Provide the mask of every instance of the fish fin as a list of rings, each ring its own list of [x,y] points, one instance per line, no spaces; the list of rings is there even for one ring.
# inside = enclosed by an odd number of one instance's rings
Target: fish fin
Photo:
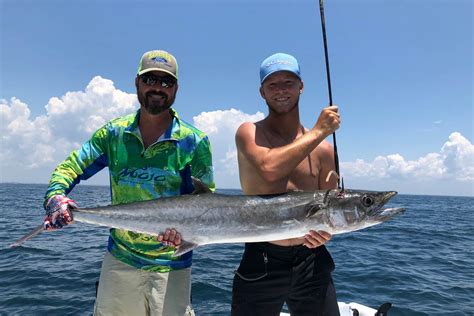
[[[191,251],[199,246],[198,244],[191,242],[183,241],[177,248],[176,246],[176,251],[174,252],[172,256],[175,257],[188,253],[190,251]]]
[[[306,217],[308,218],[313,216],[321,209],[321,205],[320,204],[317,204],[313,205],[309,205],[307,209],[307,212]]]
[[[194,187],[194,191],[190,194],[196,195],[194,194],[207,193],[212,193],[212,192],[206,184],[205,184],[199,179],[193,176],[191,176],[192,182]]]

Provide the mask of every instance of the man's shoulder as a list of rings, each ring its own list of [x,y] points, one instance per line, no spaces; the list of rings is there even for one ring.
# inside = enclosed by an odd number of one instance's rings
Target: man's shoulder
[[[190,136],[194,136],[198,139],[203,139],[207,137],[206,133],[205,133],[193,125],[181,119],[179,119],[180,125],[179,123],[180,132],[180,134],[179,132],[181,138],[185,138]]]
[[[315,148],[321,151],[327,152],[328,151],[333,152],[333,146],[329,141],[325,140],[324,140]]]
[[[134,113],[130,113],[126,115],[112,119],[107,123],[114,126],[121,126],[126,127],[132,124],[133,124],[136,119],[137,114],[135,111]]]
[[[109,130],[113,130],[121,128],[127,128],[134,124],[136,120],[137,113],[136,112],[134,113],[130,113],[126,115],[112,119],[105,124],[103,125],[101,129]]]
[[[333,145],[328,141],[327,140],[323,140],[314,150],[313,152],[315,153],[317,158],[321,160],[328,159],[333,162],[333,158],[334,150]]]
[[[250,129],[255,129],[256,127],[260,122],[261,121],[257,122],[253,122],[245,121],[247,122],[243,122],[239,127],[239,128]]]
[[[249,135],[253,135],[255,131],[257,126],[260,122],[255,122],[257,123],[251,122],[243,122],[238,128],[236,132],[237,137],[244,137]]]
[[[105,138],[111,135],[118,135],[120,132],[120,130],[124,130],[130,128],[134,123],[136,119],[136,112],[132,113],[116,118],[112,119],[97,129],[93,135],[93,138]]]

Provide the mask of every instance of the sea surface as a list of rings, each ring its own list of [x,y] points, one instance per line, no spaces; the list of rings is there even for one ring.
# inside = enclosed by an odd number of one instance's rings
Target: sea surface
[[[336,264],[336,269],[333,274],[339,301],[361,303],[375,308],[386,301],[394,304],[389,315],[474,315],[474,197],[464,197],[398,195],[390,202],[390,206],[404,206],[407,210],[405,214],[391,221],[356,232],[334,236],[328,246]],[[95,284],[99,277],[100,267],[107,243],[108,228],[77,223],[62,230],[40,234],[19,248],[11,249],[7,246],[40,224],[43,216],[42,201],[46,185],[0,184],[0,315],[91,315],[95,298]],[[194,251],[192,295],[194,309],[197,315],[229,315],[233,272],[238,266],[243,249],[242,244],[205,246]],[[110,197],[108,187],[80,185],[70,195],[80,206],[88,207],[108,204]],[[237,194],[238,190],[220,190],[220,193]]]

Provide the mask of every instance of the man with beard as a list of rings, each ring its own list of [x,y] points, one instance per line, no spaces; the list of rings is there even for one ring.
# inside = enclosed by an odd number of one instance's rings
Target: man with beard
[[[300,122],[299,111],[299,99],[304,87],[297,60],[291,55],[277,53],[264,60],[260,69],[260,94],[268,105],[269,113],[266,118],[256,123],[245,122],[238,129],[236,135],[240,181],[244,193],[250,195],[278,194],[294,190],[310,191],[336,188],[338,180],[333,177],[325,180],[331,170],[335,170],[333,147],[324,139],[339,127],[340,119],[336,105],[324,108],[312,129],[305,129]],[[279,315],[285,301],[292,315],[339,315],[335,290],[331,276],[334,266],[333,260],[324,245],[332,236],[322,231],[310,231],[300,238],[273,241],[266,243],[246,243],[242,260],[234,278],[232,306],[232,315]]]
[[[212,162],[209,140],[205,134],[180,119],[172,107],[178,88],[178,68],[176,60],[170,53],[159,50],[145,53],[141,59],[135,81],[140,109],[134,113],[112,120],[96,131],[80,150],[74,152],[56,168],[52,175],[45,197],[46,216],[44,222],[45,229],[55,229],[63,227],[72,221],[68,209],[77,207],[76,203],[66,196],[79,181],[87,179],[105,167],[109,167],[112,205],[191,193],[193,189],[191,176],[199,179],[214,190]],[[171,228],[157,237],[120,229],[111,229],[106,255],[102,264],[94,315],[194,315],[190,303],[192,252],[176,258],[171,256],[181,241],[181,235]]]

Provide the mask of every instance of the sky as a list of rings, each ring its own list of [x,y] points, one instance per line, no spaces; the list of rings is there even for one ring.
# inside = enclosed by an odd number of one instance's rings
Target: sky
[[[277,52],[290,53],[298,59],[305,88],[300,100],[301,121],[308,129],[314,125],[320,112],[328,103],[328,97],[319,6],[317,0],[206,0],[140,1],[83,0],[0,0],[0,182],[47,183],[55,166],[90,137],[95,130],[113,118],[133,112],[138,106],[134,82],[139,60],[144,52],[155,49],[166,49],[177,58],[179,66],[179,90],[174,107],[182,118],[208,134],[212,144],[216,184],[218,188],[240,188],[234,134],[243,121],[257,121],[268,115],[267,106],[259,94],[259,65],[266,57]],[[333,99],[340,108],[342,121],[337,137],[341,173],[347,189],[394,190],[405,194],[460,195],[474,196],[473,95],[473,2],[469,0],[326,0],[325,10]],[[109,184],[106,170],[83,183],[90,184]]]

